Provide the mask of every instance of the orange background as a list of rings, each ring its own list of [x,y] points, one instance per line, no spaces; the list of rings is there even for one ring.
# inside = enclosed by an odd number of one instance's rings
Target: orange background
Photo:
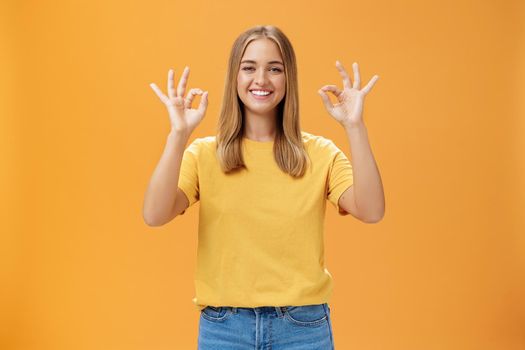
[[[0,349],[136,350],[196,349],[199,316],[192,302],[197,240],[198,204],[164,227],[150,228],[142,220],[142,205],[147,183],[160,157],[170,127],[167,111],[148,84],[154,81],[165,93],[168,68],[174,68],[177,81],[185,64],[191,67],[189,86],[209,90],[210,108],[191,138],[215,134],[229,50],[238,33],[256,24],[275,24],[292,40],[298,58],[302,129],[332,139],[351,157],[344,131],[325,110],[317,91],[323,84],[343,85],[334,63],[338,58],[350,73],[354,60],[360,64],[362,86],[376,73],[380,78],[365,102],[364,119],[386,193],[386,215],[379,224],[365,224],[349,216],[342,217],[328,204],[325,233],[327,267],[334,277],[334,293],[331,305],[336,349],[463,350],[516,350],[525,348],[525,183],[524,174],[525,88],[525,6],[523,1],[466,1],[268,1],[41,1],[3,0],[1,4],[0,132],[2,221],[0,252]]]

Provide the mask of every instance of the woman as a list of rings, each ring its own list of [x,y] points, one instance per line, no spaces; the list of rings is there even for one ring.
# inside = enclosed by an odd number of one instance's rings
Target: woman
[[[185,68],[176,91],[173,84],[173,69],[168,72],[168,97],[154,84],[150,85],[167,107],[171,122],[171,129],[164,152],[152,176],[145,198],[143,215],[147,225],[158,226],[166,223],[200,200],[197,268],[195,278],[196,295],[193,301],[201,313],[198,343],[200,349],[241,349],[270,347],[275,349],[334,349],[329,302],[332,291],[332,277],[324,265],[323,226],[327,198],[342,216],[350,214],[365,222],[378,222],[384,214],[384,198],[380,176],[371,152],[362,118],[363,100],[379,77],[375,77],[361,90],[358,69],[355,63],[353,86],[342,64],[336,62],[345,86],[342,90],[333,85],[326,85],[319,92],[329,113],[345,130],[351,144],[353,167],[343,152],[329,139],[300,130],[296,58],[291,43],[281,30],[273,26],[256,26],[242,33],[235,41],[231,51],[223,101],[216,135],[196,139],[185,149],[193,131],[204,117],[208,103],[207,92],[197,88],[190,89],[185,99],[189,68]],[[190,108],[195,95],[202,95],[198,109]],[[333,106],[326,92],[336,95],[339,102]]]

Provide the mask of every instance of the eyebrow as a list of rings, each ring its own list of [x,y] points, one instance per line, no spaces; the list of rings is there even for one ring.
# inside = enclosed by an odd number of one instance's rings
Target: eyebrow
[[[280,64],[284,66],[284,65],[281,61],[275,60],[271,61],[269,61],[268,64]],[[244,60],[240,62],[243,63],[254,63],[255,65],[256,61],[252,60]]]

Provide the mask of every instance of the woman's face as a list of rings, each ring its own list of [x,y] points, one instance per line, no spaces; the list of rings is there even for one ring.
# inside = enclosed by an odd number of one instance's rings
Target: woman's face
[[[242,58],[237,81],[237,92],[246,109],[254,113],[261,114],[267,113],[273,111],[284,97],[286,84],[283,60],[278,46],[273,40],[262,38],[250,42],[246,48]],[[261,92],[268,91],[271,92],[265,96],[261,96]]]

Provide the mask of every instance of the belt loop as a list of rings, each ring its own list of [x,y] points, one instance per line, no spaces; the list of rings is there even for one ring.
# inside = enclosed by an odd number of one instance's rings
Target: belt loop
[[[276,306],[275,308],[276,310],[276,314],[277,312],[278,317],[282,317],[286,310],[286,306]]]
[[[237,307],[232,307],[232,311],[234,314],[237,313]]]

